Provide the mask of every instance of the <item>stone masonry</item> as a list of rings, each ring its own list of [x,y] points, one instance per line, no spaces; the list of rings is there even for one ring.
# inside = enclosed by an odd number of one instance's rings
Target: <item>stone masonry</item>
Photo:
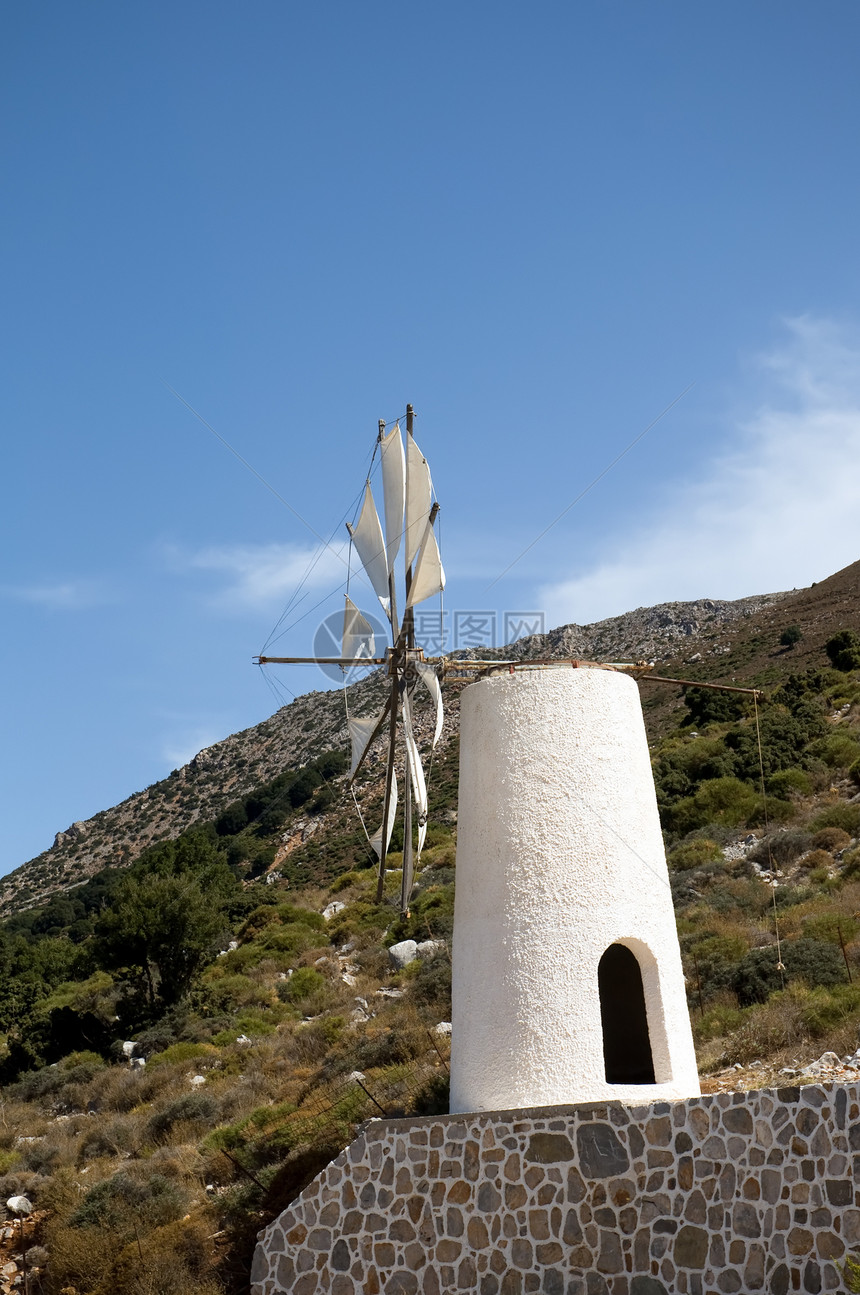
[[[438,1295],[473,1291],[485,1295],[719,1295],[735,1292],[845,1291],[841,1269],[849,1256],[860,1260],[860,1083],[714,1095],[635,1108],[612,1103],[369,1122],[356,1140],[261,1234],[252,1272],[252,1295]]]

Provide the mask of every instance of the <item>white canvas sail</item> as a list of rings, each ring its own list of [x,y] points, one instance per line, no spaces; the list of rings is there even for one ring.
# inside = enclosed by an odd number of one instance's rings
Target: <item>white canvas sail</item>
[[[434,749],[441,734],[444,721],[444,714],[440,681],[434,667],[426,662],[415,662],[415,669],[434,702],[436,709],[436,721],[431,745]]]
[[[407,435],[406,458],[405,545],[406,551],[406,567],[411,566],[418,550],[425,532],[431,506],[432,486],[429,468],[426,460],[412,437]]]
[[[405,744],[411,785],[413,790],[416,816],[419,826],[426,823],[428,808],[428,802],[425,778],[420,756],[412,727],[411,709],[408,698],[404,697],[403,708]]]
[[[348,722],[348,730],[352,748],[350,772],[350,778],[354,775],[365,754],[381,725],[387,711],[389,707],[384,707],[381,711],[374,715],[367,717],[349,717]]]
[[[387,852],[393,829],[397,808],[398,798],[397,781],[396,777],[392,779],[389,803],[385,826],[385,851],[383,851],[382,844],[383,826],[380,827],[371,839],[371,845],[380,860],[383,854]]]
[[[428,521],[423,542],[416,563],[407,601],[407,608],[441,592],[445,585],[445,578],[435,534]]]
[[[385,537],[388,573],[393,573],[395,560],[400,547],[404,521],[405,491],[405,459],[399,421],[389,435],[381,437],[380,443],[385,521]]]
[[[374,653],[375,639],[373,628],[347,595],[345,603],[342,644],[342,657],[347,660],[372,657]]]
[[[404,849],[404,873],[402,885],[402,907],[406,907],[412,887],[414,870],[419,866],[427,829],[428,800],[425,777],[420,755],[413,731],[410,701],[408,695],[404,693],[403,707],[404,733],[409,781],[414,801],[414,811],[418,826],[418,838],[414,861],[412,857],[411,840]]]
[[[363,566],[374,590],[387,613],[389,605],[389,594],[388,571],[385,546],[381,526],[369,482],[368,481],[361,510],[357,524],[354,528],[347,522],[347,527]]]

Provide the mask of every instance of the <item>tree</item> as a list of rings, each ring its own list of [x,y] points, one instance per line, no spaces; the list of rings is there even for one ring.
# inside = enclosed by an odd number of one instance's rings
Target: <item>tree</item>
[[[846,672],[856,669],[860,669],[860,635],[852,629],[845,629],[831,637],[825,645],[825,651],[836,669]]]
[[[782,633],[779,640],[780,645],[789,649],[793,648],[803,637],[800,627],[795,624],[786,628]]]
[[[112,905],[101,915],[96,928],[96,956],[103,966],[123,972],[143,995],[149,1009],[174,1003],[185,994],[193,978],[209,959],[214,939],[225,926],[220,904],[213,903],[193,877],[150,874],[142,877],[128,875],[119,886]]]

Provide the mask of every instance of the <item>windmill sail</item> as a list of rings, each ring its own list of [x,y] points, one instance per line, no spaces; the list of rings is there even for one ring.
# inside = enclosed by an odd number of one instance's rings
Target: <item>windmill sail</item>
[[[361,512],[355,528],[347,522],[347,527],[366,573],[376,594],[389,616],[389,576],[382,530],[369,482],[366,486]]]
[[[349,717],[348,722],[348,728],[352,749],[350,772],[350,779],[354,777],[365,755],[382,724],[388,711],[388,705],[377,714],[372,716],[359,718]]]
[[[414,796],[418,833],[417,849],[413,860],[411,833],[412,817],[411,811],[407,816],[408,837],[404,842],[402,890],[402,908],[407,907],[414,880],[414,869],[418,866],[426,835],[428,800],[423,768],[413,730],[410,698],[404,691],[403,702],[403,717],[409,785],[406,791]]]
[[[403,709],[407,762],[415,803],[416,813],[419,826],[426,823],[428,804],[426,785],[423,768],[412,726],[411,705],[404,696]]]
[[[420,552],[417,559],[406,605],[410,607],[436,594],[441,593],[445,585],[445,576],[433,527],[428,519]]]
[[[432,486],[429,468],[426,460],[412,437],[407,435],[406,463],[405,549],[406,553],[406,566],[411,567],[423,539],[431,506]]]
[[[431,744],[431,749],[435,749],[442,731],[444,720],[444,714],[440,681],[434,667],[426,662],[417,662],[415,667],[419,677],[436,705],[436,717],[434,733]]]
[[[403,445],[399,422],[387,436],[382,436],[380,443],[385,521],[385,539],[388,573],[393,574],[395,560],[400,547],[403,532],[405,497],[405,462]]]
[[[397,810],[398,797],[397,778],[392,778],[391,788],[385,825],[385,840],[383,849],[383,824],[377,831],[371,839],[370,844],[381,861],[387,853],[392,833]]]
[[[346,660],[355,660],[365,657],[372,657],[374,653],[375,638],[373,628],[347,595],[345,602],[342,643],[342,657]]]

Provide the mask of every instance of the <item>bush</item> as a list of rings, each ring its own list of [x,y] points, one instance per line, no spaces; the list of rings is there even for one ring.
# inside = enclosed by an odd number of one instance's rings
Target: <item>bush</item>
[[[811,794],[813,790],[811,779],[807,773],[799,769],[793,768],[780,771],[774,774],[767,780],[766,789],[769,795],[785,799],[789,798],[793,795],[802,796]]]
[[[836,669],[845,672],[860,668],[860,637],[855,630],[844,629],[829,639],[825,645],[825,650],[830,660]]]
[[[818,831],[826,827],[835,827],[840,828],[852,837],[857,836],[860,831],[860,804],[842,803],[830,807],[817,815],[811,824],[813,831]]]
[[[720,777],[704,782],[692,797],[682,800],[669,810],[669,817],[673,830],[684,835],[699,828],[714,823],[735,827],[745,823],[754,813],[760,800],[750,786],[733,777]]]
[[[698,838],[683,843],[670,852],[668,859],[669,867],[676,871],[687,871],[714,862],[720,861],[723,857],[722,852],[718,844],[710,839]]]
[[[169,1046],[162,1052],[150,1057],[147,1064],[147,1069],[150,1070],[159,1066],[194,1061],[215,1055],[211,1046],[205,1043],[185,1041],[180,1041]]]
[[[848,770],[849,775],[856,785],[860,786],[860,758],[859,758],[853,762]]]
[[[701,727],[711,722],[721,723],[734,721],[744,714],[748,704],[745,697],[739,694],[698,687],[689,687],[684,690],[684,701],[688,711],[688,718],[685,723]]]
[[[860,847],[858,847],[843,856],[842,861],[842,876],[847,879],[855,878],[860,875]]]
[[[150,1136],[156,1139],[161,1139],[168,1135],[176,1124],[192,1124],[205,1127],[216,1121],[219,1113],[218,1106],[212,1096],[199,1092],[190,1092],[169,1102],[151,1116],[147,1126]]]
[[[779,640],[780,645],[790,649],[794,647],[803,637],[800,627],[795,624],[786,628],[782,633]]]
[[[855,761],[860,761],[860,744],[849,733],[836,731],[815,744],[811,749],[811,754],[821,759],[830,769],[848,769],[853,766]]]
[[[807,832],[790,829],[765,838],[751,850],[748,857],[753,861],[763,865],[768,864],[771,859],[777,866],[785,867],[809,851],[812,839]]]
[[[816,871],[821,872],[826,876],[829,869],[833,866],[834,860],[832,855],[829,851],[823,850],[813,850],[802,858],[800,863],[802,867],[811,873]]]
[[[153,1174],[147,1179],[139,1180],[122,1170],[112,1177],[94,1185],[87,1193],[70,1220],[71,1227],[122,1230],[139,1218],[152,1227],[180,1218],[185,1211],[186,1197],[179,1187],[161,1175]]]
[[[803,980],[809,987],[836,985],[845,982],[846,970],[840,951],[832,945],[819,940],[802,938],[782,944],[782,958],[785,968],[784,981]],[[765,1002],[771,994],[782,988],[783,978],[777,966],[777,950],[775,945],[751,950],[736,968],[732,978],[732,987],[741,1006]]]
[[[814,834],[811,844],[815,850],[826,850],[832,854],[843,849],[850,844],[851,838],[844,830],[838,827],[826,827]]]
[[[432,1005],[445,1014],[445,1019],[450,1019],[452,976],[451,960],[447,954],[441,954],[426,961],[422,960],[411,984],[411,996],[416,1003]]]
[[[278,983],[276,992],[280,1001],[298,1009],[304,1017],[316,1017],[336,1006],[338,1001],[337,988],[314,968],[303,967],[298,969],[290,979]],[[279,1009],[282,1014],[284,1009]]]

